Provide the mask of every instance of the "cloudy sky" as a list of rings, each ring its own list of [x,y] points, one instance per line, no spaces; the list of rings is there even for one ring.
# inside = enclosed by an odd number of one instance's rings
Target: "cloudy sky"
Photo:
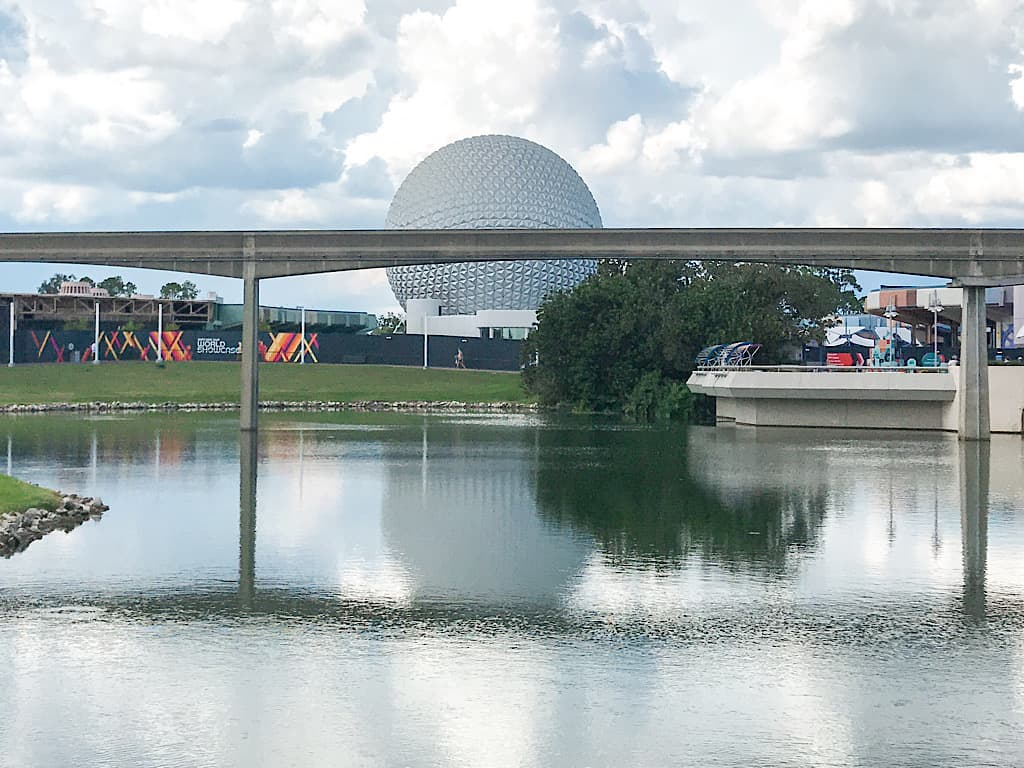
[[[410,168],[436,147],[466,135],[509,132],[546,144],[573,164],[592,188],[607,226],[919,225],[1020,226],[1024,218],[1024,6],[1017,0],[285,0],[0,0],[0,231],[111,229],[374,228],[382,225],[392,193]],[[265,302],[382,312],[396,307],[382,270],[265,282]],[[1,265],[0,287],[32,291],[55,267]],[[240,283],[198,277],[199,286],[238,301]],[[126,272],[146,292],[156,291],[168,273]]]

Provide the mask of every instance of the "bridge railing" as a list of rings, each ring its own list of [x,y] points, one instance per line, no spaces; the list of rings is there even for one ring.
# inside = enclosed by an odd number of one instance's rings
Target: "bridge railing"
[[[848,373],[852,374],[861,373],[893,372],[915,374],[949,374],[949,367],[919,366],[848,366],[826,365],[786,365],[764,366],[736,365],[732,366],[724,365],[699,367],[694,373],[709,372],[720,372],[743,371],[817,373]]]

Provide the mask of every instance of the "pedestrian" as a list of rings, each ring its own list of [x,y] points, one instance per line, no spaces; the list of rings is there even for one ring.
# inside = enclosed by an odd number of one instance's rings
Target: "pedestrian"
[[[455,357],[455,367],[464,369],[466,368],[464,360],[464,356],[461,348],[458,348]]]

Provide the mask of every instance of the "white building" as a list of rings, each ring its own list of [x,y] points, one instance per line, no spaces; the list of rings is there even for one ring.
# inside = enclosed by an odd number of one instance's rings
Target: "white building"
[[[386,227],[393,229],[596,228],[602,225],[599,209],[584,181],[565,160],[541,145],[512,136],[478,136],[451,143],[428,156],[410,172],[397,191],[387,214]],[[594,259],[553,259],[417,265],[387,268],[388,278],[397,299],[406,311],[407,332],[428,334],[523,339],[536,322],[536,310],[548,293],[573,287],[598,268]]]

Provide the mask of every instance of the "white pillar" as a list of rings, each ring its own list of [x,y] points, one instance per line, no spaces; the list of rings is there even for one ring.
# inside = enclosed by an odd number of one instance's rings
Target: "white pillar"
[[[162,345],[163,321],[162,323],[163,315],[163,308],[162,304],[158,304],[158,325],[157,362],[159,363],[163,361]]]
[[[428,331],[427,322],[428,316],[423,314],[423,368],[428,369]]]
[[[305,320],[305,307],[300,307],[301,316],[300,351],[300,364],[305,364],[305,351],[306,347],[305,340],[306,331]]]
[[[95,303],[95,319],[94,342],[94,357],[93,364],[98,364],[100,356],[99,342],[100,330],[100,305],[97,300]]]
[[[15,332],[15,301],[13,296],[10,305],[10,316],[9,320],[10,324],[9,333],[9,358],[8,367],[14,367],[14,354]]]

